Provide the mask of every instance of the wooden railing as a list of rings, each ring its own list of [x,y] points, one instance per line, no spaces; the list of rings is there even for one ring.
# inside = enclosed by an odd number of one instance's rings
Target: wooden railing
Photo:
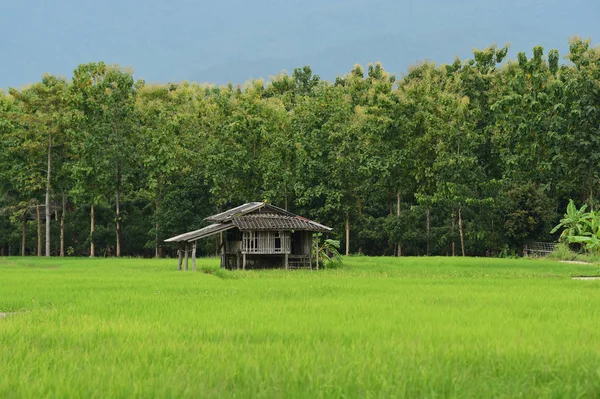
[[[243,231],[242,244],[241,252],[251,254],[281,254],[290,253],[290,236],[289,232],[265,231]]]

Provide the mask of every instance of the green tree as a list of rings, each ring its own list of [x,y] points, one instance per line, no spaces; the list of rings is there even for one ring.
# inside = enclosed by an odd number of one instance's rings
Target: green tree
[[[91,202],[91,250],[90,256],[94,256],[93,243],[94,218],[93,213],[97,195],[96,189],[102,190],[108,182],[112,181],[111,185],[114,191],[115,207],[116,256],[121,256],[122,232],[121,198],[124,175],[127,176],[128,168],[133,161],[133,122],[132,118],[136,95],[135,86],[131,71],[123,70],[117,66],[108,66],[101,62],[81,65],[74,72],[73,84],[78,106],[83,115],[82,124],[80,128],[80,152],[83,156],[77,171],[81,177],[85,175],[93,187],[89,195]],[[111,176],[105,179],[105,175]]]
[[[21,105],[22,112],[20,115],[22,119],[20,125],[29,132],[31,144],[41,146],[42,141],[46,143],[45,148],[46,167],[45,172],[45,200],[44,204],[45,212],[45,256],[51,256],[51,239],[50,235],[51,213],[51,205],[50,200],[52,188],[52,156],[54,147],[64,145],[65,139],[65,132],[70,126],[70,108],[69,85],[66,79],[55,77],[51,75],[45,75],[41,81],[22,91],[11,90],[11,95],[16,98]]]

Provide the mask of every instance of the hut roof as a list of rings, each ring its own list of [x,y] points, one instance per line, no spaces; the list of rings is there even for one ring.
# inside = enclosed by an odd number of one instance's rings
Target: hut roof
[[[333,230],[331,228],[297,215],[272,205],[261,202],[252,202],[231,209],[227,211],[205,218],[206,221],[215,222],[215,223],[201,229],[179,235],[165,240],[165,242],[190,242],[237,227],[240,231],[295,230],[325,232]]]
[[[231,220],[238,217],[261,210],[261,211],[266,212],[277,214],[282,214],[291,216],[295,216],[294,214],[283,209],[263,202],[251,202],[239,206],[218,214],[210,216],[204,219],[207,221],[214,222],[220,222],[220,223]]]
[[[251,214],[238,217],[232,219],[232,223],[242,231],[247,230],[296,230],[319,231],[330,231],[330,228],[297,215],[293,216],[264,213],[257,214]]]

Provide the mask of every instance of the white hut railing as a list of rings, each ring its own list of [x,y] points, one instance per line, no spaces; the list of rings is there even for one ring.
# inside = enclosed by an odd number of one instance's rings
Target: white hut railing
[[[251,254],[281,254],[290,253],[290,236],[289,232],[269,231],[243,231],[241,252]]]

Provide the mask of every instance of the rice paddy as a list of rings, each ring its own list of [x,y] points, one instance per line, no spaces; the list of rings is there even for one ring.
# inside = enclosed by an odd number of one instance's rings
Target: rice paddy
[[[317,271],[226,271],[218,269],[217,259],[199,259],[199,272],[176,272],[176,260],[130,259],[67,259],[0,258],[0,397],[74,397],[97,398],[113,397],[294,398],[347,397],[473,398],[492,397],[516,398],[600,397],[600,281],[572,281],[571,276],[600,275],[600,266],[520,259],[440,258],[386,258],[348,257],[343,268]]]

